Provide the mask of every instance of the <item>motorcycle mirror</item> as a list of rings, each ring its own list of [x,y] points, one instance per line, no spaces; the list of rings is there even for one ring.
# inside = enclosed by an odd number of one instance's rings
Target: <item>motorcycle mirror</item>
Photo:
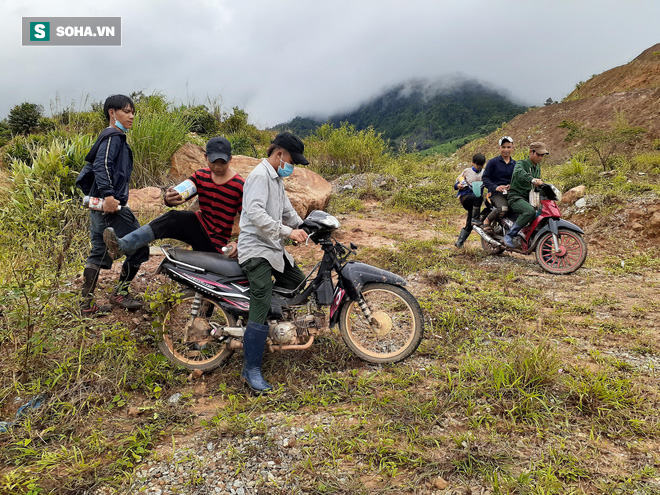
[[[349,247],[353,250],[357,250],[357,246],[352,242],[350,242]]]

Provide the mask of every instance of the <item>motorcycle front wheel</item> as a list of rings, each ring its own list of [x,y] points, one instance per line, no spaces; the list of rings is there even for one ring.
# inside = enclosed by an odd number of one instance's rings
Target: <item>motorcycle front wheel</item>
[[[162,339],[159,343],[159,349],[170,361],[191,370],[211,371],[225,362],[233,352],[228,346],[226,341],[216,339],[210,335],[211,329],[226,326],[235,326],[236,320],[213,301],[205,297],[201,297],[201,304],[196,319],[191,315],[195,299],[195,293],[187,290],[179,303],[171,305],[166,312],[161,322],[162,330]]]
[[[345,343],[359,358],[372,363],[390,363],[402,361],[411,355],[418,348],[423,336],[423,315],[417,300],[404,288],[388,284],[374,283],[366,285],[361,291],[364,299],[372,313],[372,321],[368,322],[356,301],[349,301],[342,306],[339,319],[340,332]]]
[[[536,260],[545,271],[554,274],[568,274],[573,272],[580,268],[586,259],[587,253],[587,247],[582,237],[579,233],[565,229],[558,229],[558,238],[559,252],[555,251],[552,234],[549,232],[543,235],[538,241],[535,250]]]

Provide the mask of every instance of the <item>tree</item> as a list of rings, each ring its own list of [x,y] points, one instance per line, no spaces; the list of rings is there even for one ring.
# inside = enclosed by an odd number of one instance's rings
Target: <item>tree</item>
[[[616,112],[614,120],[609,129],[604,129],[589,127],[584,123],[572,121],[564,121],[557,127],[569,129],[565,140],[568,142],[579,141],[583,149],[595,155],[605,171],[614,169],[615,157],[626,149],[635,146],[646,131],[644,128],[631,126],[625,118],[622,112]]]
[[[20,134],[27,135],[34,128],[38,126],[39,121],[43,114],[43,107],[37,104],[25,102],[12,108],[8,117],[7,122],[12,134]]]

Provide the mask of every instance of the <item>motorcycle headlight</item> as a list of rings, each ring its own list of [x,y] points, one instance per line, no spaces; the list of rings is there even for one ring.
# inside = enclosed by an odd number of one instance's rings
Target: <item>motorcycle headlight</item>
[[[556,187],[554,185],[550,184],[550,186],[552,190],[556,196],[556,202],[561,202],[562,198],[562,194],[560,190]]]

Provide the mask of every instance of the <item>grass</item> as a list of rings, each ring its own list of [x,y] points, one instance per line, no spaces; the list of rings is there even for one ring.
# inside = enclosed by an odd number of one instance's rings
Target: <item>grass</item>
[[[439,477],[450,483],[447,492],[485,487],[492,493],[654,493],[660,468],[657,444],[659,424],[657,317],[660,306],[651,294],[657,287],[658,249],[624,245],[619,253],[592,252],[585,267],[569,278],[544,275],[530,259],[519,256],[486,257],[472,238],[461,252],[451,246],[463,213],[451,190],[458,166],[457,161],[385,156],[378,172],[387,178],[384,188],[371,184],[334,196],[329,210],[339,215],[406,219],[412,224],[428,225],[429,238],[416,237],[416,230],[373,232],[397,247],[364,247],[358,259],[405,276],[425,313],[426,337],[411,360],[393,365],[373,366],[360,361],[349,352],[335,329],[319,338],[310,351],[265,355],[265,377],[282,387],[269,397],[246,396],[239,381],[240,353],[214,373],[188,383],[189,372],[176,368],[157,352],[150,314],[123,315],[116,320],[83,320],[77,316],[77,278],[87,249],[84,213],[51,181],[32,174],[69,179],[61,155],[78,156],[83,146],[72,139],[52,141],[33,157],[38,166],[2,172],[5,189],[0,194],[0,419],[13,420],[19,406],[40,395],[45,402],[0,436],[0,493],[81,493],[103,487],[124,494],[146,462],[163,456],[160,450],[178,437],[203,432],[240,475],[254,455],[277,456],[286,431],[300,453],[288,468],[289,484],[277,487],[266,478],[258,481],[259,493],[432,493]],[[591,177],[589,165],[570,164],[590,181],[587,194],[601,194],[598,212],[613,213],[617,200],[641,189],[644,176],[654,194],[657,178],[632,174],[654,174],[655,155],[642,157],[617,179]],[[185,472],[189,490],[210,488],[203,460],[173,443],[170,461]],[[146,291],[155,303],[165,294],[155,285]],[[205,405],[213,411],[201,420],[195,412]],[[562,180],[560,168],[547,170],[549,178]],[[176,405],[167,400],[176,392],[184,395]],[[300,256],[307,269],[314,257]],[[565,181],[576,174],[563,171]]]

